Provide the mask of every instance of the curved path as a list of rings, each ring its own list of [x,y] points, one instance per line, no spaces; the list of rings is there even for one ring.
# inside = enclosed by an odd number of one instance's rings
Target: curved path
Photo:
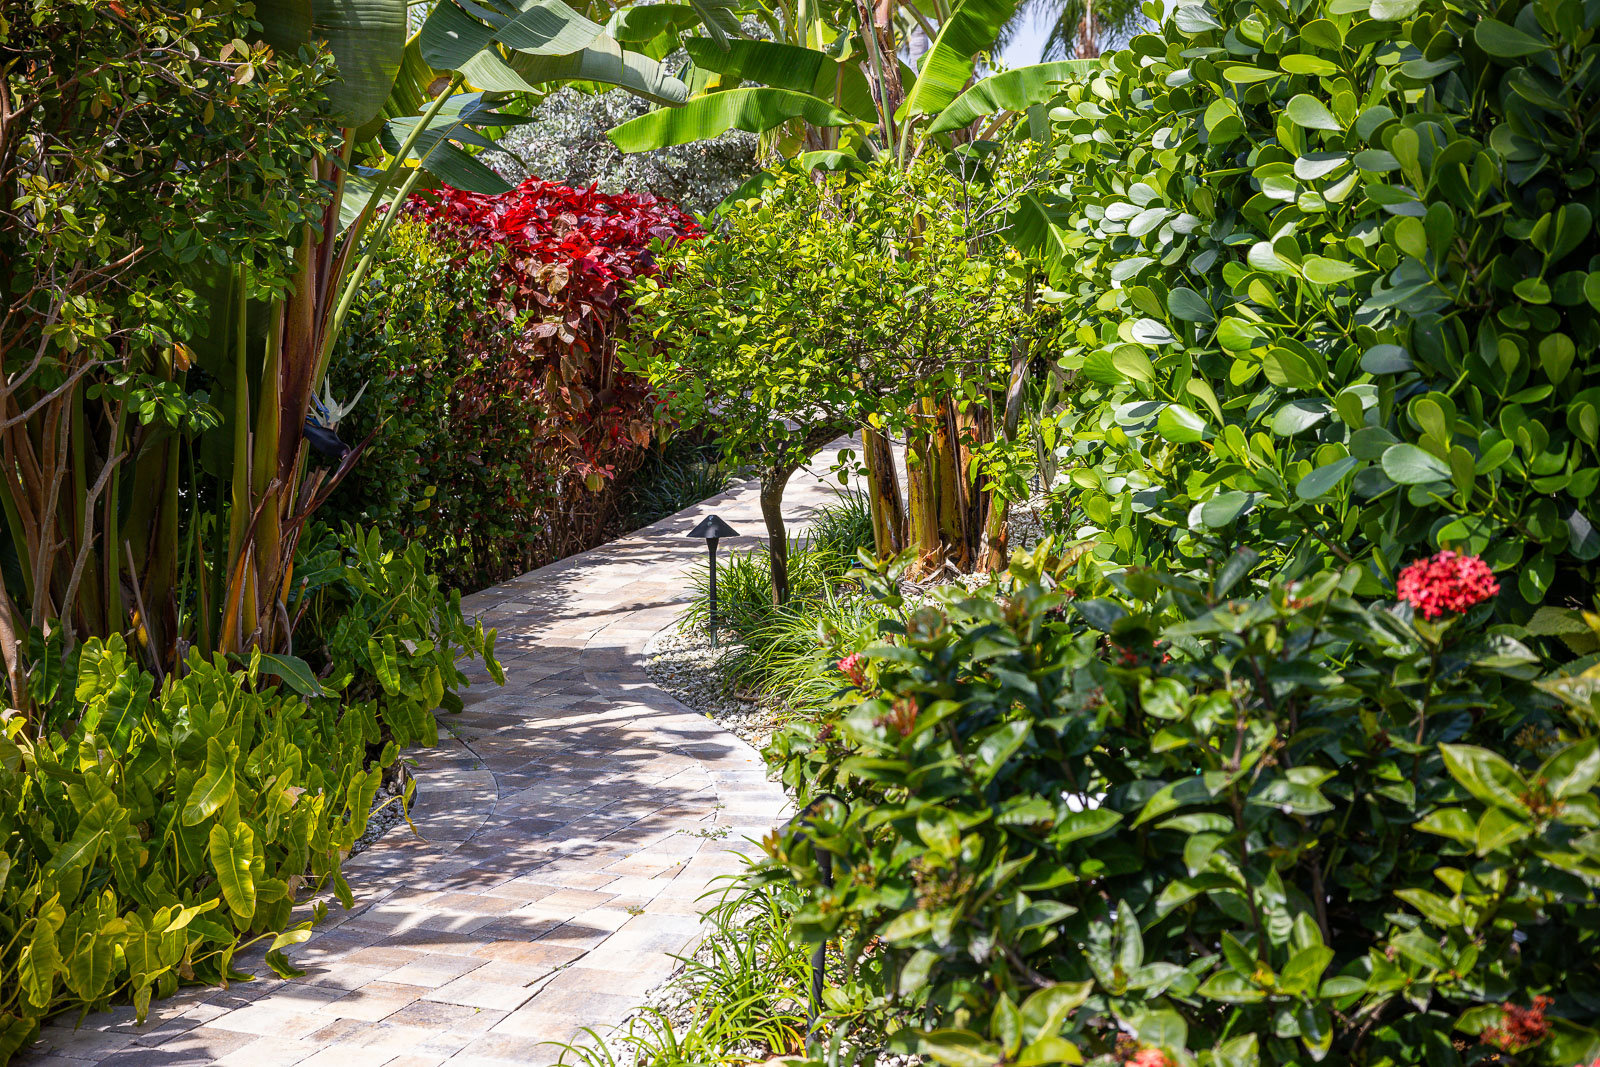
[[[422,840],[397,827],[344,867],[357,901],[349,912],[332,902],[330,916],[290,957],[308,974],[291,981],[276,979],[255,954],[238,965],[263,977],[219,989],[186,990],[154,1005],[144,1027],[134,1026],[131,1009],[57,1021],[18,1062],[32,1066],[202,1064],[427,1067],[553,1063],[561,1050],[549,1044],[617,1024],[671,971],[696,936],[701,896],[742,865],[740,853],[781,819],[786,801],[749,745],[650,684],[643,665],[648,639],[672,623],[689,595],[688,570],[705,559],[705,544],[683,536],[695,521],[714,511],[746,534],[761,531],[755,484],[751,482],[626,537],[465,598],[464,607],[500,631],[496,648],[508,676],[503,690],[477,674],[461,715],[440,714],[441,745],[412,753],[420,788],[413,817]],[[791,528],[800,528],[837,482],[824,478],[837,446],[791,480],[784,503]]]

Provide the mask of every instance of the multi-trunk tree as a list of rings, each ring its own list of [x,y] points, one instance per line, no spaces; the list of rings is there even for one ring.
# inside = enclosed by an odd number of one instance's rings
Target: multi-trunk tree
[[[1003,177],[987,164],[1000,131],[1016,134],[1017,118],[1053,95],[1059,82],[1082,65],[1077,60],[1034,65],[973,81],[980,60],[1015,10],[1015,0],[971,0],[928,8],[887,0],[879,4],[779,6],[761,14],[771,41],[735,41],[725,50],[704,39],[684,42],[692,63],[683,76],[697,91],[683,106],[655,111],[617,127],[611,138],[627,152],[711,138],[731,128],[761,133],[766,147],[805,171],[841,171],[855,176],[892,169],[907,176],[923,158],[942,160],[962,180],[964,203],[982,202],[981,218],[966,217],[966,240],[973,255],[993,255],[1004,242],[1034,254],[1045,212],[1038,195],[1045,173],[1007,161]],[[889,416],[886,396],[868,405],[881,413],[863,422],[864,454],[880,555],[914,550],[919,572],[997,565],[1003,554],[1005,499],[990,509],[992,483],[971,460],[1014,423],[1002,413],[1017,408],[1032,337],[1013,338],[1019,373],[978,395],[964,395],[955,381],[919,363],[918,386],[904,408]],[[907,438],[906,499],[901,502],[885,428],[891,424],[903,428]],[[899,60],[913,28],[933,40],[915,71]],[[730,201],[755,191],[771,177],[760,174]],[[920,217],[910,227],[912,234],[934,221]],[[894,315],[881,305],[861,313]]]
[[[927,559],[945,538],[956,544],[981,536],[987,501],[956,464],[971,464],[975,439],[988,417],[986,397],[1005,390],[1016,337],[1033,333],[1038,312],[1025,295],[1027,276],[1006,254],[985,254],[969,240],[975,220],[964,182],[930,159],[903,170],[884,161],[850,182],[837,175],[819,179],[789,167],[759,194],[728,206],[716,234],[672,253],[661,274],[636,290],[636,331],[643,340],[633,365],[650,377],[671,418],[715,429],[730,457],[758,465],[776,603],[787,599],[786,541],[781,506],[786,481],[825,442],[860,425],[909,437],[910,543]],[[928,397],[947,396],[956,421],[947,423]],[[881,538],[889,519],[875,504],[874,520]]]

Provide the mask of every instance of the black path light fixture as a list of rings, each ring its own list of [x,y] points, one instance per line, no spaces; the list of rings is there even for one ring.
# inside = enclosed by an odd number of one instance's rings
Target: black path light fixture
[[[717,563],[717,547],[720,538],[739,536],[733,528],[718,516],[714,514],[705,518],[688,533],[688,538],[706,539],[709,555],[709,622],[711,646],[714,650],[717,646],[717,587],[716,583]]]

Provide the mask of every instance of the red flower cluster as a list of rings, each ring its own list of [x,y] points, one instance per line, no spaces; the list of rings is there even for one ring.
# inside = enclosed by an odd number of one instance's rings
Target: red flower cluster
[[[1500,1024],[1486,1028],[1480,1035],[1480,1040],[1505,1052],[1517,1052],[1535,1045],[1544,1039],[1549,1029],[1549,1024],[1545,1017],[1545,1011],[1553,1002],[1550,997],[1541,995],[1534,998],[1531,1006],[1525,1009],[1507,1001],[1502,1007],[1502,1020]]]
[[[849,654],[837,662],[837,667],[856,687],[864,690],[866,687],[865,658],[858,652]]]
[[[1501,589],[1489,567],[1481,558],[1445,550],[1431,557],[1413,562],[1401,571],[1397,584],[1398,596],[1431,620],[1444,614],[1462,612],[1497,595]]]
[[[1140,1050],[1126,1061],[1126,1067],[1173,1067],[1171,1061],[1161,1050],[1151,1047],[1147,1047]]]

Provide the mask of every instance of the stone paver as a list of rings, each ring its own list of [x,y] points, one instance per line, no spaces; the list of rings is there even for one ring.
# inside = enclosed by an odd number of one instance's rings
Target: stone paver
[[[310,940],[289,952],[305,977],[280,981],[261,962],[260,951],[240,953],[236,966],[263,976],[227,987],[186,990],[153,1006],[144,1026],[135,1026],[131,1008],[55,1021],[18,1063],[60,1067],[206,1064],[419,1067],[554,1063],[561,1043],[620,1022],[693,944],[704,894],[742,866],[741,853],[784,816],[785,796],[764,777],[760,756],[744,742],[651,685],[642,652],[651,637],[674,621],[690,594],[688,570],[705,559],[704,543],[683,536],[696,521],[714,511],[749,536],[762,532],[755,486],[749,483],[629,536],[463,599],[465,608],[499,630],[497,648],[508,682],[498,689],[479,671],[460,715],[440,714],[441,744],[413,754],[420,788],[413,816],[420,838],[398,827],[344,868],[357,900],[348,912],[336,903]],[[784,511],[794,529],[833,494],[832,448],[790,482]]]

